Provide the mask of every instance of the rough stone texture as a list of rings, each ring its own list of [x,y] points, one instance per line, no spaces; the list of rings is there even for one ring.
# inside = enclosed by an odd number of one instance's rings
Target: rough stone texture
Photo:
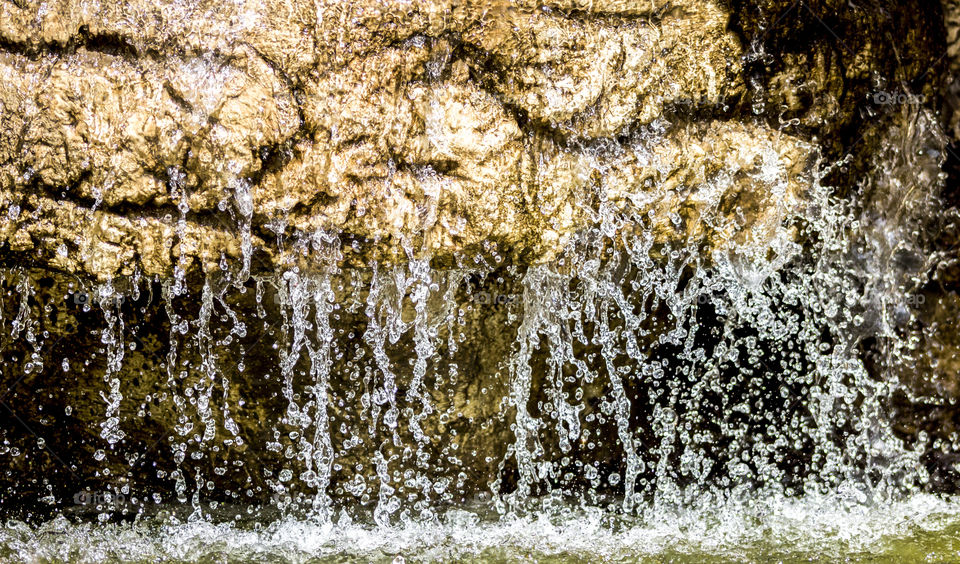
[[[255,2],[235,4],[5,2],[0,8],[0,105],[0,203],[10,219],[3,227],[4,250],[67,271],[102,278],[130,275],[135,267],[150,275],[168,275],[175,265],[215,271],[222,254],[234,260],[251,248],[260,255],[255,263],[267,267],[282,261],[275,238],[332,229],[355,241],[346,259],[364,265],[369,258],[403,258],[411,252],[450,265],[480,250],[482,242],[495,242],[505,256],[523,264],[551,259],[582,223],[574,211],[544,218],[538,198],[554,210],[567,210],[570,185],[546,186],[538,168],[556,146],[573,153],[586,142],[627,137],[651,122],[680,114],[729,117],[732,112],[755,114],[802,138],[817,137],[828,156],[839,156],[863,137],[855,117],[877,92],[898,94],[896,80],[920,81],[919,95],[928,95],[933,30],[927,10],[901,9],[898,16],[836,2],[811,5],[777,1],[735,4],[732,14],[713,2],[527,2],[305,3]],[[855,166],[839,169],[839,186],[864,173]],[[634,190],[642,171],[615,190]],[[886,38],[903,31],[896,54]],[[760,125],[752,125],[761,139],[771,135]],[[662,163],[678,172],[686,162]]]
[[[727,14],[712,3],[651,4],[643,8],[616,2],[597,4],[585,11],[578,5],[416,3],[412,6],[374,3],[200,5],[82,4],[63,2],[47,5],[3,3],[2,9],[0,191],[7,217],[3,238],[7,250],[38,258],[54,268],[103,278],[130,274],[134,267],[149,275],[169,274],[175,264],[211,270],[223,253],[235,259],[247,243],[242,232],[253,231],[248,244],[263,254],[258,264],[278,261],[272,242],[281,221],[288,236],[325,228],[371,244],[360,247],[361,256],[405,257],[407,246],[448,265],[458,253],[476,252],[484,240],[497,243],[504,254],[528,262],[552,258],[582,222],[570,212],[561,217],[543,217],[536,202],[552,195],[551,209],[569,207],[570,185],[544,186],[537,168],[557,145],[576,153],[575,141],[622,136],[662,116],[670,106],[728,99],[742,93],[739,40],[726,29]],[[685,176],[684,161],[661,163]],[[636,179],[624,174],[621,192],[633,189]]]

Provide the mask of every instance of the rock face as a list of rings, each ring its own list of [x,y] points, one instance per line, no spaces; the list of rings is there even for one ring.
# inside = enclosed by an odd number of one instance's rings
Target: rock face
[[[530,323],[513,306],[520,271],[562,259],[588,232],[649,232],[649,246],[666,257],[679,246],[697,250],[704,266],[725,253],[753,253],[749,260],[775,262],[784,248],[819,244],[784,228],[785,218],[804,214],[823,167],[839,198],[866,193],[863,233],[891,222],[898,201],[920,218],[908,186],[888,182],[894,157],[877,149],[929,117],[919,104],[889,104],[883,96],[910,95],[937,103],[944,29],[941,10],[917,1],[875,10],[847,3],[555,0],[545,2],[357,1],[139,2],[24,2],[0,2],[0,218],[0,259],[8,268],[2,316],[12,324],[3,363],[5,442],[2,480],[17,487],[8,499],[69,495],[71,487],[138,489],[175,482],[177,497],[192,489],[229,501],[266,498],[291,479],[274,474],[294,459],[306,490],[327,479],[333,495],[369,500],[391,460],[417,470],[395,479],[416,493],[422,477],[459,468],[450,492],[477,492],[505,474],[501,488],[524,482],[524,469],[506,467],[517,412],[495,400],[517,394],[506,376],[514,334]],[[613,438],[598,446],[530,447],[546,460],[589,454],[600,466],[621,467]],[[919,181],[935,185],[940,160],[923,145],[898,165],[897,180],[915,166]],[[329,446],[305,439],[305,429],[346,446],[326,477],[317,474],[330,460]],[[584,417],[609,409],[597,384],[585,387]],[[470,300],[471,285],[503,300],[455,311],[450,305]],[[533,382],[529,403],[547,411],[551,391]],[[666,312],[637,325],[655,343]],[[542,351],[527,355],[539,375],[553,369]],[[447,272],[440,282],[421,279],[429,267]],[[446,305],[410,297],[449,293]],[[462,271],[480,265],[489,278],[474,280]],[[422,499],[455,500],[445,489]],[[301,272],[324,275],[301,284]],[[328,382],[330,397],[310,384]],[[385,399],[392,378],[396,405]],[[438,418],[425,423],[427,402]]]
[[[4,3],[2,7],[0,195],[7,217],[2,236],[6,250],[64,271],[105,279],[134,274],[169,275],[175,267],[215,272],[223,256],[268,267],[287,261],[275,240],[331,230],[355,241],[346,258],[362,265],[372,258],[405,258],[412,252],[448,266],[494,242],[505,256],[526,264],[553,259],[585,219],[576,207],[593,174],[605,178],[602,190],[623,194],[664,178],[703,178],[704,170],[680,151],[627,165],[613,181],[604,171],[624,165],[610,141],[637,137],[653,126],[667,145],[687,140],[691,115],[701,122],[700,135],[747,152],[774,151],[793,166],[809,159],[810,147],[784,150],[761,120],[730,127],[714,118],[753,112],[793,124],[776,137],[831,135],[846,128],[871,73],[883,73],[894,57],[859,34],[839,45],[847,52],[837,55],[809,14],[790,15],[793,6],[762,3],[731,14],[712,2],[592,3],[456,3],[428,1],[413,4],[372,2],[204,4],[188,7],[177,4]],[[793,44],[762,77],[742,64],[756,60],[750,35],[781,12],[784,21],[762,36],[761,48],[781,49],[796,20],[819,30],[811,45]],[[917,37],[900,54],[920,73],[926,37]],[[860,31],[862,18],[882,17],[865,11],[831,24]],[[743,38],[731,31],[731,22],[743,27]],[[844,70],[847,55],[859,63]]]
[[[358,257],[406,257],[406,247],[445,265],[490,243],[525,263],[551,259],[584,221],[575,205],[595,174],[623,161],[596,141],[634,135],[651,124],[673,122],[675,111],[725,104],[743,95],[740,40],[727,28],[728,14],[712,3],[595,4],[581,16],[577,3],[539,6],[510,3],[377,3],[197,5],[63,3],[48,5],[3,3],[0,69],[3,75],[0,189],[8,218],[3,234],[6,248],[65,271],[100,277],[170,274],[175,265],[215,271],[222,254],[235,260],[257,248],[259,265],[280,262],[275,237],[334,230],[359,242]],[[709,170],[674,154],[623,170],[611,192],[628,192],[647,179],[701,177]],[[768,139],[775,135],[760,124],[729,127],[718,121],[701,129],[704,136],[739,149],[747,138]],[[785,155],[791,166],[805,161],[800,148]],[[689,134],[670,130],[664,138],[674,145]]]

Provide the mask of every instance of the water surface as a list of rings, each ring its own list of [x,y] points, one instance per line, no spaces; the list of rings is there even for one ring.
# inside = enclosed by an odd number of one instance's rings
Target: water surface
[[[61,516],[36,526],[9,520],[0,533],[0,559],[12,562],[508,562],[917,562],[960,562],[960,499],[918,494],[897,502],[871,506],[838,496],[728,503],[718,507],[677,510],[648,506],[645,517],[618,517],[599,509],[563,507],[524,515],[498,516],[483,506],[451,510],[429,524],[412,520],[387,527],[369,525],[344,514],[327,524],[306,519],[281,518],[271,521],[246,518],[243,508],[221,508],[213,520],[181,519],[166,507],[156,515],[124,523],[97,523]]]

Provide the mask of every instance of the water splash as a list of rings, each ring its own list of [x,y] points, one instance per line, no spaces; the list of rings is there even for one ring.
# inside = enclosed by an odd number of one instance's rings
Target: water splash
[[[930,264],[895,267],[892,257],[922,253],[923,245],[908,227],[935,199],[936,177],[909,185],[888,180],[868,193],[883,201],[912,193],[904,212],[874,217],[866,199],[840,199],[814,163],[801,179],[794,178],[774,150],[750,154],[753,169],[734,162],[696,187],[670,182],[637,187],[637,194],[613,194],[599,181],[578,204],[591,221],[571,237],[560,257],[546,264],[503,267],[494,243],[442,270],[404,241],[406,261],[345,267],[341,233],[294,233],[288,245],[277,244],[289,260],[274,273],[252,273],[254,208],[248,183],[232,185],[242,250],[239,262],[190,280],[183,247],[190,210],[181,172],[168,170],[181,252],[173,277],[98,287],[104,352],[102,437],[113,451],[134,459],[123,478],[139,487],[138,503],[98,511],[103,515],[150,515],[175,492],[178,503],[190,505],[192,525],[169,530],[190,536],[218,519],[218,503],[306,518],[315,533],[364,536],[375,523],[401,546],[410,527],[418,540],[451,519],[474,519],[450,509],[474,501],[500,518],[485,526],[483,543],[503,537],[516,526],[536,537],[623,518],[647,532],[657,522],[673,522],[690,539],[707,520],[720,522],[746,506],[754,515],[790,512],[796,499],[895,507],[927,484],[923,440],[908,446],[895,432],[886,405],[900,385],[892,373],[870,371],[863,361],[863,339],[881,336],[889,363],[902,362],[910,348],[908,330],[892,304]],[[42,369],[41,319],[28,272],[9,273],[21,299],[7,330],[7,340],[24,339],[33,351],[33,369]],[[663,123],[619,144],[596,144],[594,172],[612,175],[608,156],[654,162]],[[161,387],[151,392],[165,455],[135,439],[148,419],[121,416],[139,392],[133,375]],[[129,349],[136,318],[158,310],[163,344],[150,374],[129,366],[147,352]],[[745,178],[765,191],[763,213],[731,198]],[[903,143],[937,143],[918,131],[890,130]],[[608,532],[612,554],[636,541]],[[9,544],[34,535],[15,526],[5,532]],[[910,161],[883,175],[901,179],[918,164]],[[270,530],[280,536],[301,525],[289,521]],[[461,524],[443,534],[469,536],[471,524]],[[436,214],[425,208],[423,231],[431,230]],[[558,526],[538,522],[556,515],[571,517]],[[691,518],[697,507],[723,508]],[[229,528],[228,538],[242,539],[246,533]],[[278,240],[290,235],[279,222]]]

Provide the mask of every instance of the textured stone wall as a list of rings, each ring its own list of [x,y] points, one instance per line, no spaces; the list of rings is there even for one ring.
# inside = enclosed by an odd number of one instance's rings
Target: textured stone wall
[[[609,194],[635,193],[644,182],[703,184],[721,167],[710,161],[728,147],[749,174],[749,155],[769,149],[783,156],[784,166],[803,172],[812,148],[757,121],[725,122],[745,94],[742,40],[730,29],[728,12],[713,2],[557,2],[545,4],[496,2],[261,2],[237,3],[3,3],[0,7],[0,209],[9,218],[0,229],[3,250],[60,270],[104,279],[133,274],[168,275],[175,265],[213,271],[223,255],[236,260],[247,250],[257,253],[256,266],[282,262],[275,238],[331,229],[352,240],[346,261],[407,256],[405,249],[447,265],[493,242],[504,256],[526,264],[552,258],[585,220],[577,204],[599,176]],[[673,125],[663,136],[663,150],[644,163],[624,156],[602,142],[628,139],[656,121]],[[710,146],[700,153],[686,147],[700,141]],[[753,207],[763,216],[766,203]]]

